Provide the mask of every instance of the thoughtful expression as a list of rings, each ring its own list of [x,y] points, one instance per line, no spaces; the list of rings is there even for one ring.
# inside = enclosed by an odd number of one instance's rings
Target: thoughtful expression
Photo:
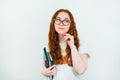
[[[70,22],[71,22],[68,14],[64,12],[60,12],[54,20],[55,20],[54,24],[56,32],[58,32],[60,34],[64,34],[68,32],[70,26]]]

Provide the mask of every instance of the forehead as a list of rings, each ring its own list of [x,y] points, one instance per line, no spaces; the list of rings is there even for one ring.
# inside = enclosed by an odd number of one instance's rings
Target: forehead
[[[59,17],[62,19],[68,18],[69,20],[69,15],[65,12],[61,12],[56,16]]]

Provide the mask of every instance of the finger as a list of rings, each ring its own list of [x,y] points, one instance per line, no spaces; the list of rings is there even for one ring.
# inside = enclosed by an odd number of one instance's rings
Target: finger
[[[55,69],[51,69],[53,70],[48,71],[47,74],[48,75],[54,75],[55,73]]]
[[[67,34],[66,34],[63,36],[67,36],[71,37],[73,35]]]
[[[43,67],[45,67],[45,61],[43,61],[42,66]]]
[[[55,75],[55,73],[53,72],[48,74],[50,75],[49,76]]]
[[[63,38],[68,35],[70,35],[66,33],[64,34],[63,35],[62,42],[63,40]]]
[[[67,33],[65,34],[63,35],[65,36],[71,36],[71,35]]]
[[[54,64],[52,67],[51,65],[48,69],[50,70],[54,68],[55,66]]]
[[[64,41],[72,39],[71,38],[71,36],[67,35],[69,36],[65,36],[63,39]]]
[[[43,61],[43,65],[45,65],[45,61]]]
[[[51,70],[47,69],[46,73],[49,74],[55,71],[54,70],[54,69]]]
[[[53,69],[49,71],[49,73],[53,73],[55,70],[55,68],[53,68]]]
[[[53,71],[52,73],[47,74],[47,76],[50,76],[55,75]]]
[[[70,39],[74,38],[73,37],[72,35],[68,35],[66,36],[65,37],[65,38]]]

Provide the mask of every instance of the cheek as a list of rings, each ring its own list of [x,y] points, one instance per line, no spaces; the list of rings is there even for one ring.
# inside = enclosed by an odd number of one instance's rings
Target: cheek
[[[69,30],[70,26],[66,26],[66,29],[65,29],[67,33]]]
[[[58,26],[56,25],[54,25],[55,29],[55,31],[58,31]]]

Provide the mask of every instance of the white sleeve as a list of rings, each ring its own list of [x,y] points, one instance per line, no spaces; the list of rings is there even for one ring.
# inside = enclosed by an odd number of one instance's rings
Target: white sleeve
[[[90,52],[89,48],[90,49],[88,45],[88,44],[83,41],[81,41],[80,46],[79,53],[82,54],[87,54],[90,58],[90,53],[88,52]]]

